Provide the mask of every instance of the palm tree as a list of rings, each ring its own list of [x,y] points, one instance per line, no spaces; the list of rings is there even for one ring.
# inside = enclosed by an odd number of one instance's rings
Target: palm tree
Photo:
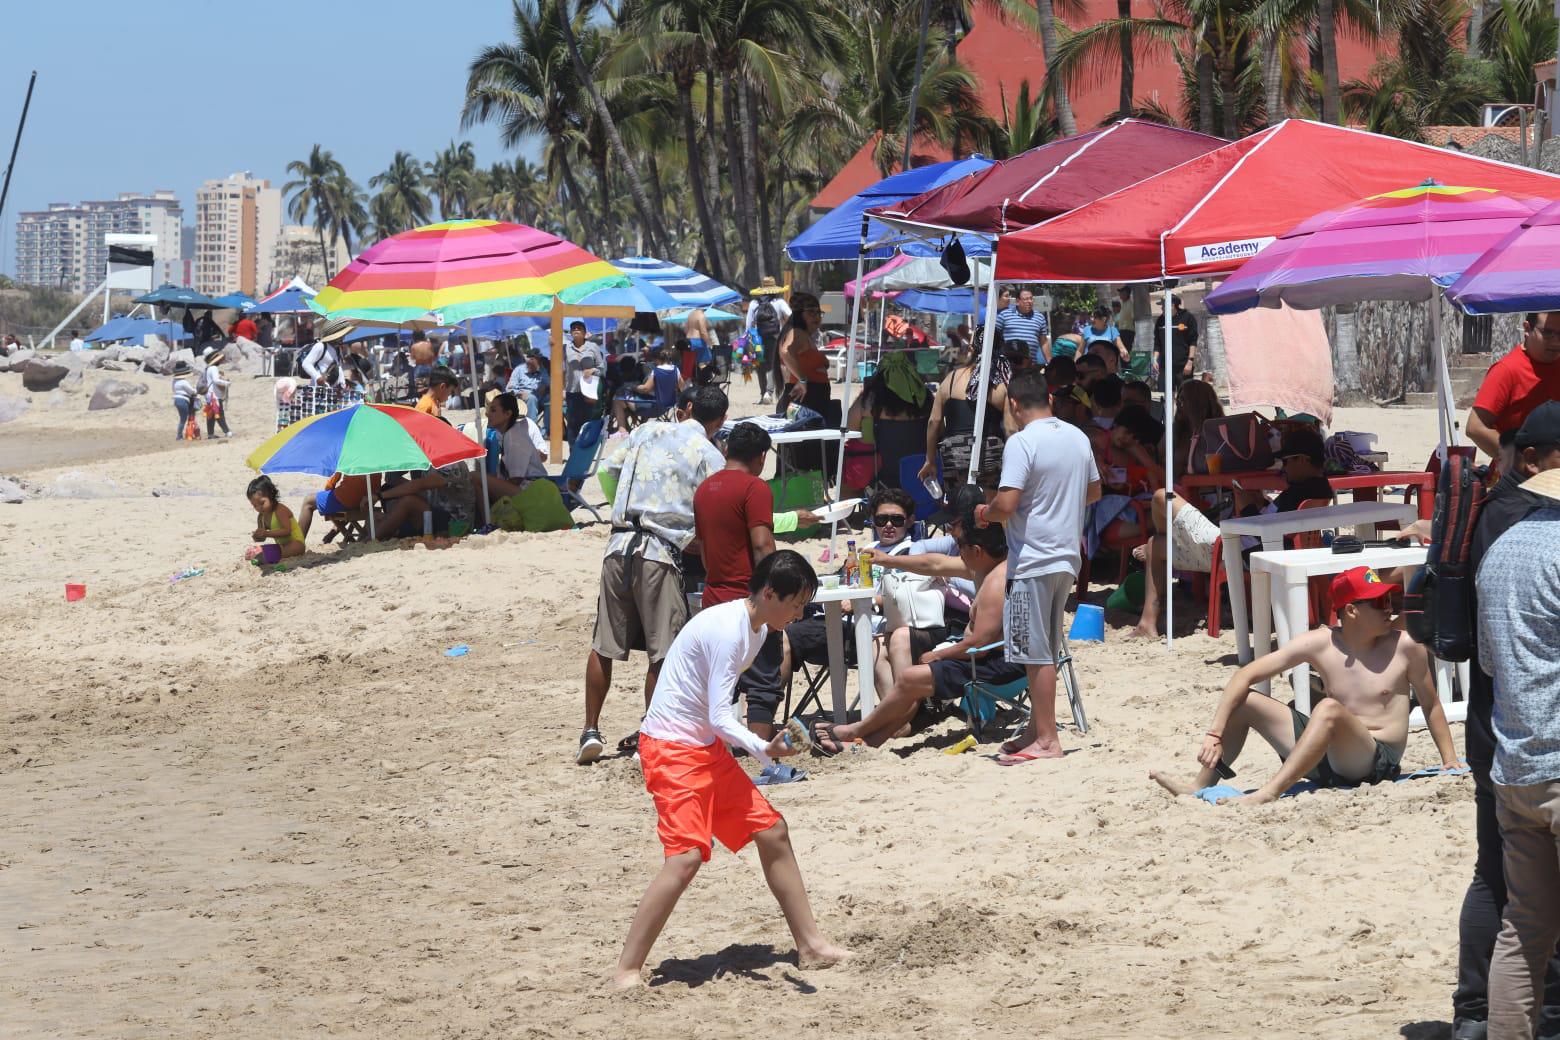
[[[453,142],[445,149],[437,153],[435,159],[425,164],[424,173],[429,191],[438,198],[440,217],[443,221],[468,216],[473,193],[472,189],[476,167],[474,149],[470,142],[462,141],[458,145]]]
[[[294,160],[287,165],[287,173],[295,179],[283,184],[283,194],[289,196],[288,216],[296,224],[312,223],[317,233],[327,279],[331,277],[330,255],[325,244],[325,229],[330,228],[334,237],[337,228],[341,186],[346,177],[345,169],[330,152],[315,143],[307,160]]]
[[[369,186],[378,190],[371,204],[373,222],[381,237],[430,223],[430,200],[425,189],[426,183],[422,166],[409,152],[397,150],[387,170],[369,179]]]
[[[571,17],[564,5],[559,5],[559,20],[576,75],[589,97],[613,155],[626,176],[636,212],[650,239],[651,248],[663,253],[666,236],[658,215],[651,207],[638,167],[627,152],[615,121],[581,52],[578,32],[574,23],[577,17],[582,23],[591,0],[581,0],[577,14]]]
[[[1035,0],[1036,15],[1038,20],[1043,53],[1046,63],[1048,85],[1054,84],[1050,91],[1057,121],[1064,137],[1078,132],[1070,101],[1070,93],[1064,77],[1059,76],[1056,65],[1059,42],[1056,29],[1057,19],[1052,0]]]
[[[512,0],[512,41],[483,48],[469,66],[466,96],[461,115],[462,128],[495,121],[500,125],[502,144],[513,149],[534,136],[545,139],[548,173],[560,181],[579,228],[576,239],[588,245],[597,241],[597,225],[589,202],[576,174],[571,152],[582,136],[583,114],[588,105],[577,78],[558,14],[559,0]]]
[[[992,140],[992,157],[1000,159],[1019,154],[1061,136],[1056,119],[1048,116],[1044,102],[1039,98],[1032,98],[1029,80],[1022,80],[1018,94],[1011,108],[1004,92],[1002,92],[1002,108],[1003,120]]]
[[[344,243],[349,259],[353,254],[353,235],[362,236],[370,222],[363,192],[355,182],[351,180],[343,169],[334,180],[332,187],[333,200],[332,241],[333,246],[338,240]]]

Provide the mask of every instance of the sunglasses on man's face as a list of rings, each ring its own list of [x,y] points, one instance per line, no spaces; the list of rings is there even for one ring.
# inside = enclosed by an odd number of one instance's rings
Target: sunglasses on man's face
[[[898,514],[881,514],[873,517],[873,525],[879,527],[888,526],[905,527],[907,520],[907,516]]]

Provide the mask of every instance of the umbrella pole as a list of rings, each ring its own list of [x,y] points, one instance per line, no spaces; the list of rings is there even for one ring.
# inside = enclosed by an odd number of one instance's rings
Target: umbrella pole
[[[367,474],[365,478],[367,485],[366,499],[368,506],[368,524],[371,543],[377,541],[374,516],[374,498],[372,484],[372,474]]]
[[[475,362],[475,342],[473,337],[470,319],[465,322],[467,339],[466,351],[472,384],[474,419],[477,435],[477,444],[485,447],[485,442],[482,424],[482,406]],[[479,476],[484,524],[491,524],[490,508],[486,468],[486,454],[479,461]]]
[[[1451,381],[1442,338],[1441,296],[1437,294],[1430,298],[1431,318],[1430,325],[1436,365],[1437,395],[1437,406],[1439,415],[1440,439],[1438,454],[1444,461],[1447,446],[1459,444],[1456,427],[1455,412],[1455,403],[1452,396]]]
[[[833,501],[838,502],[842,493],[843,473],[848,427],[848,419],[854,362],[857,324],[860,318],[862,291],[861,281],[867,245],[868,221],[863,217],[857,264],[857,290],[852,299],[852,317],[847,329],[847,342],[845,350],[845,367],[839,442],[837,456],[836,478],[833,490]],[[835,558],[835,549],[839,520],[831,522],[828,559],[831,563]]]
[[[1165,635],[1167,650],[1173,646],[1173,536],[1173,520],[1174,504],[1172,499],[1174,474],[1173,465],[1173,432],[1174,413],[1172,329],[1173,305],[1172,290],[1167,280],[1163,290],[1164,339],[1163,348],[1164,427],[1165,463],[1167,480],[1165,518],[1167,528],[1163,606],[1165,610]],[[1218,594],[1215,589],[1210,595]]]
[[[974,424],[974,437],[967,480],[968,484],[975,484],[979,468],[984,440],[985,421],[988,404],[995,333],[995,307],[998,282],[995,273],[998,242],[993,239],[991,257],[991,270],[987,287],[987,320],[984,325],[979,368],[977,376],[978,384]],[[950,474],[944,474],[944,480],[952,479]]]

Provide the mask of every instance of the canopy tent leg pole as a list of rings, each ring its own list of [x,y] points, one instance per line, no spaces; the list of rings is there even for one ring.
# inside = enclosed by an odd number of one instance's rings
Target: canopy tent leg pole
[[[1440,429],[1440,443],[1437,456],[1445,460],[1448,445],[1456,446],[1459,442],[1456,426],[1455,403],[1452,395],[1451,382],[1442,336],[1443,331],[1442,302],[1438,293],[1430,298],[1430,324],[1436,368],[1437,394],[1437,405]]]
[[[851,320],[847,328],[844,381],[840,427],[840,440],[837,453],[836,479],[833,490],[833,501],[838,502],[842,493],[844,465],[853,370],[855,362],[855,347],[857,324],[860,320],[861,302],[863,293],[861,284],[867,247],[868,222],[865,216],[862,221],[860,244],[858,250],[856,278],[858,291],[853,295]],[[839,520],[831,522],[830,537],[827,560],[832,563],[834,558]]]
[[[987,320],[984,325],[979,369],[977,375],[978,383],[971,455],[966,483],[975,484],[980,464],[989,394],[993,351],[995,335],[995,316],[994,309],[999,281],[996,275],[998,241],[993,238],[990,262],[991,272],[987,287]],[[944,479],[948,480],[950,475],[944,474]]]
[[[474,417],[474,422],[477,434],[477,445],[486,447],[482,422],[483,409],[475,362],[476,344],[473,336],[471,323],[469,319],[465,322],[467,339],[466,350],[472,386]],[[481,488],[482,510],[485,525],[491,525],[491,518],[486,468],[486,454],[479,461],[479,479]]]
[[[875,360],[880,365],[886,337],[886,308],[888,300],[887,296],[883,294],[880,298],[878,334],[876,340]]]
[[[1173,432],[1174,414],[1172,324],[1173,310],[1173,295],[1170,284],[1166,281],[1163,292],[1164,336],[1163,347],[1163,360],[1165,470],[1167,479],[1166,502],[1165,574],[1163,604],[1165,612],[1165,636],[1167,650],[1173,646],[1173,520],[1174,504],[1172,500],[1174,475],[1173,462]],[[1217,595],[1217,590],[1210,590],[1210,596]]]

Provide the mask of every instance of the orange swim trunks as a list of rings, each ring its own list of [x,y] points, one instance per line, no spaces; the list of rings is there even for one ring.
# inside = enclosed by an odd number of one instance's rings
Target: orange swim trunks
[[[661,740],[641,733],[639,740],[641,765],[647,791],[653,796],[658,815],[658,834],[668,858],[697,848],[704,863],[710,860],[714,838],[734,853],[747,844],[754,834],[774,826],[781,818],[720,740],[702,747]]]

